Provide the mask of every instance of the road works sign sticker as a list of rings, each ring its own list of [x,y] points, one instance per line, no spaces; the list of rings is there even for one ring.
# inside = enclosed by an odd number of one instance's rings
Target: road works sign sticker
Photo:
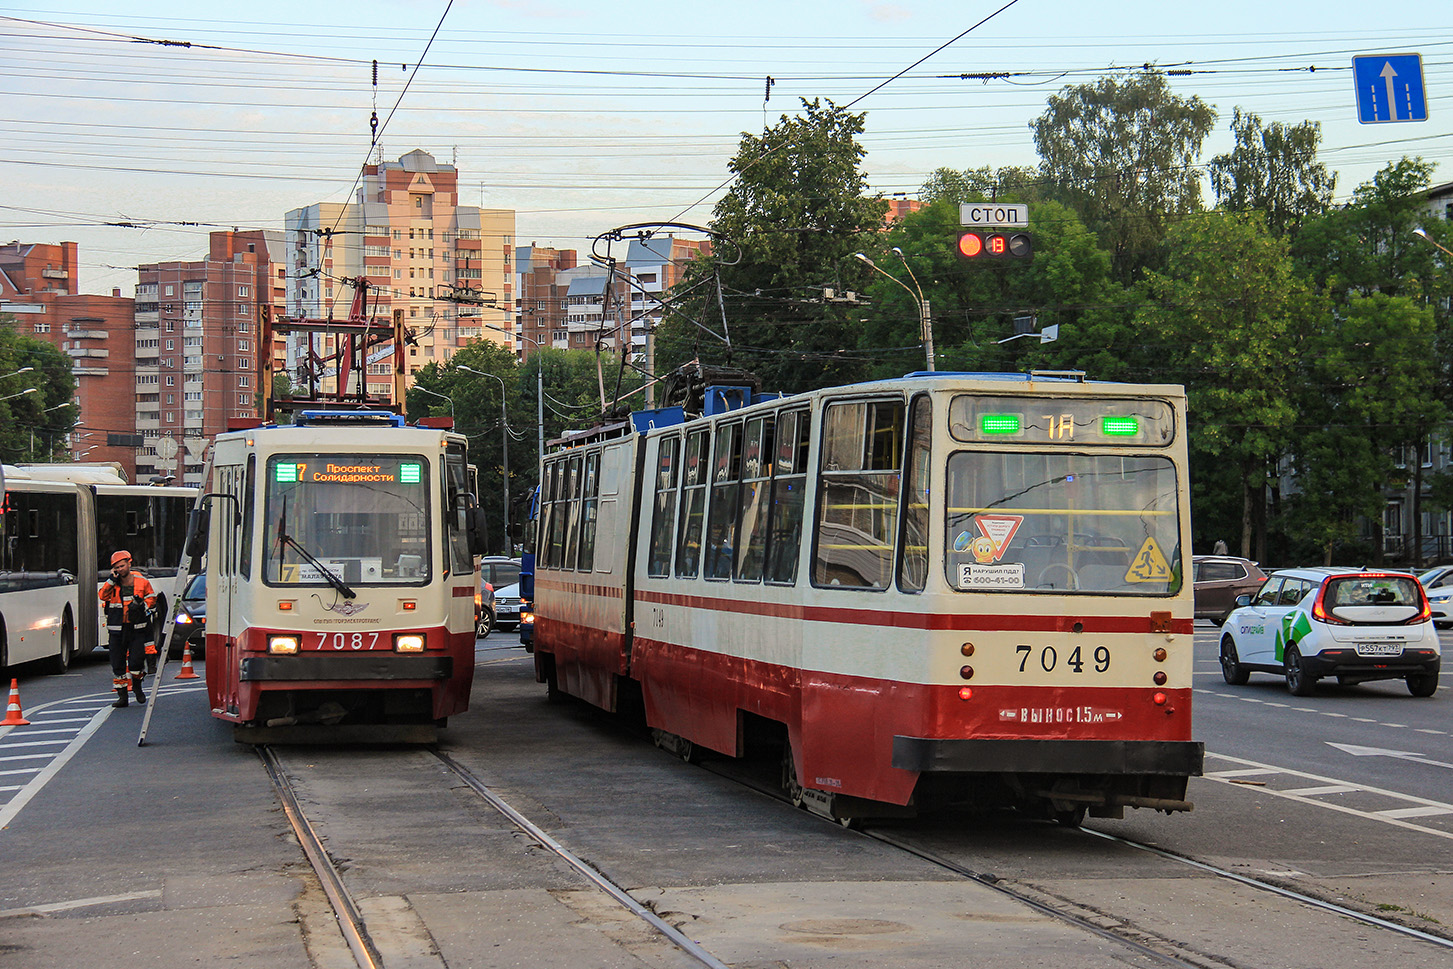
[[[970,551],[975,559],[973,563],[961,563],[959,567],[959,588],[1024,589],[1024,567],[1022,563],[999,564],[1013,537],[1024,520],[1023,516],[1009,515],[977,515],[973,520],[981,535],[972,538],[967,530],[960,533],[953,544],[956,551]]]
[[[1169,564],[1154,537],[1147,537],[1132,561],[1123,579],[1127,583],[1158,583],[1169,582],[1173,575]]]

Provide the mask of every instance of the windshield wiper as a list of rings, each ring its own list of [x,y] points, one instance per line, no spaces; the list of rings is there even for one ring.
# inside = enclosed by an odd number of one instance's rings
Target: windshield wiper
[[[341,578],[316,558],[296,540],[285,532],[286,510],[286,500],[284,500],[278,528],[278,541],[281,546],[290,546],[322,575],[332,587],[347,599],[356,599],[356,593]]]

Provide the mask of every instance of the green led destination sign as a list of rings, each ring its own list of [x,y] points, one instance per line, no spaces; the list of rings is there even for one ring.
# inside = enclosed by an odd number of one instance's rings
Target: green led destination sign
[[[1058,398],[1039,396],[1016,397],[962,394],[954,397],[949,408],[949,427],[953,438],[964,443],[993,442],[1018,445],[1031,444],[1038,445],[1165,446],[1175,439],[1175,411],[1168,400],[1148,398],[1072,397]]]

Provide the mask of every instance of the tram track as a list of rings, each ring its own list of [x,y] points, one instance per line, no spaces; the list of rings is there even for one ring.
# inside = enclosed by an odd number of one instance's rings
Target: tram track
[[[1150,930],[1135,921],[1041,888],[1019,883],[969,866],[903,837],[858,824],[853,828],[859,835],[907,853],[987,887],[1046,916],[1128,948],[1163,965],[1193,969],[1209,969],[1228,965],[1224,956],[1192,950],[1188,942]],[[1258,879],[1142,842],[1081,826],[1077,832],[1145,853],[1172,864],[1190,867],[1205,875],[1285,900],[1304,908],[1336,916],[1407,939],[1453,952],[1453,938],[1427,932],[1304,892]],[[696,765],[790,806],[791,801],[782,790],[748,774],[709,760]],[[827,825],[839,823],[818,814]]]
[[[367,917],[301,804],[279,756],[272,747],[260,744],[257,750],[308,863],[320,881],[343,938],[359,969],[388,969],[388,964],[372,932]],[[459,781],[535,843],[575,871],[579,876],[666,940],[673,947],[706,969],[726,969],[730,968],[651,909],[635,900],[628,891],[555,839],[508,802],[466,766],[434,746],[423,749]]]

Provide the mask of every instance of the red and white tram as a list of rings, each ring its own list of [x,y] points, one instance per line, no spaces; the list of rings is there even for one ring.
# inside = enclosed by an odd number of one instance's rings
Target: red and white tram
[[[534,649],[538,680],[611,711],[638,693],[658,743],[688,757],[697,746],[740,757],[760,743],[781,745],[784,784],[795,800],[837,819],[911,812],[934,803],[1010,805],[1063,820],[1122,816],[1125,806],[1184,811],[1187,780],[1201,771],[1203,746],[1191,739],[1192,624],[1185,398],[1181,387],[1091,382],[1077,374],[923,374],[782,398],[756,399],[749,388],[711,388],[697,418],[668,408],[569,439],[543,462],[536,552]]]
[[[206,675],[212,714],[238,725],[237,739],[249,741],[346,739],[433,740],[435,727],[467,708],[474,670],[476,576],[473,557],[481,540],[468,473],[465,437],[445,430],[410,426],[393,413],[368,411],[303,411],[295,426],[268,426],[220,434],[214,445],[208,506]]]

